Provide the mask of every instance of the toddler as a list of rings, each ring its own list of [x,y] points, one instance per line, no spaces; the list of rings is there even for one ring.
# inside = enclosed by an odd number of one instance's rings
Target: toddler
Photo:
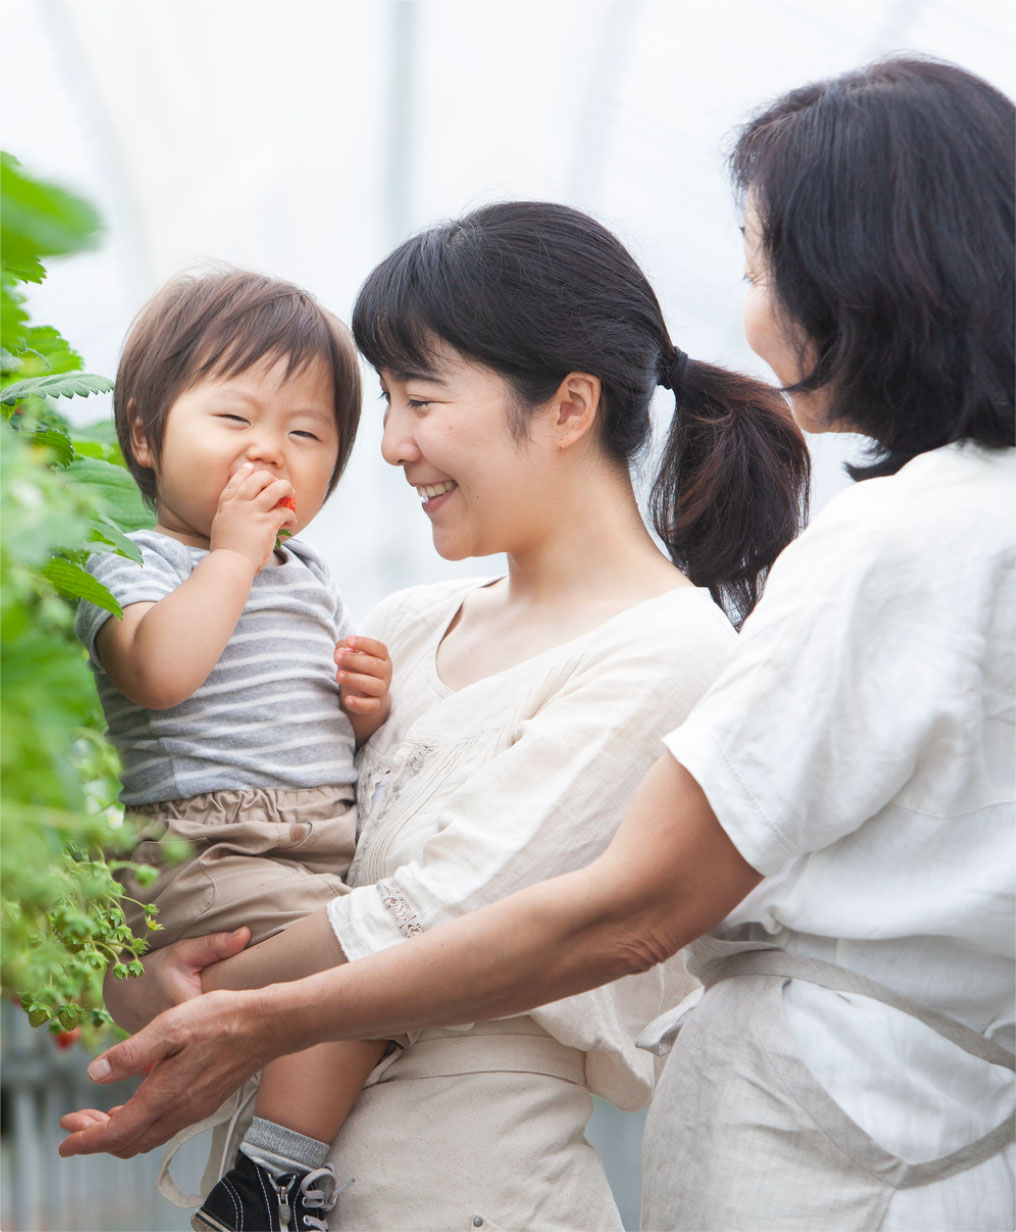
[[[77,632],[89,651],[111,739],[122,755],[124,807],[151,821],[134,858],[160,866],[159,879],[146,891],[127,873],[127,894],[157,904],[160,929],[149,934],[153,945],[249,924],[256,943],[342,893],[355,842],[354,747],[368,739],[388,716],[391,664],[382,643],[351,636],[347,613],[316,553],[291,536],[309,523],[337,483],[353,444],[362,401],[357,356],[347,330],[298,287],[254,274],[230,270],[174,280],[160,291],[131,325],[119,366],[113,403],[118,435],[128,467],[157,514],[156,529],[131,534],[143,564],[110,553],[91,557],[88,569],[119,599],[122,620],[84,601],[77,616]],[[328,1146],[384,1047],[382,1042],[327,1045],[273,1062],[264,1070],[254,1121],[233,1168],[217,1184],[191,1222],[195,1229],[319,1228],[334,1202],[335,1175],[326,1161]],[[190,842],[193,854],[180,864],[161,866],[159,844],[173,838]],[[124,902],[133,930],[147,932],[143,902]]]

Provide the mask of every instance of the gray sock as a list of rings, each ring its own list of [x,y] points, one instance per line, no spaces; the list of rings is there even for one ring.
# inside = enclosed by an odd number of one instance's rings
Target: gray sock
[[[297,1172],[310,1172],[322,1167],[327,1160],[329,1144],[299,1133],[286,1127],[260,1117],[255,1116],[239,1148],[240,1152],[265,1169],[276,1179],[286,1174]]]

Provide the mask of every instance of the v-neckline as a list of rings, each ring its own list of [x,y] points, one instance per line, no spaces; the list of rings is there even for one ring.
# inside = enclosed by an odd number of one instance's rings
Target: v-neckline
[[[679,592],[701,594],[705,588],[689,585],[679,585],[624,608],[593,627],[566,639],[510,666],[488,673],[458,688],[449,685],[441,676],[438,668],[437,657],[440,646],[451,629],[469,595],[506,579],[506,574],[472,584],[468,589],[457,593],[454,605],[448,617],[440,626],[428,652],[427,659],[432,679],[442,697],[454,696],[516,669],[522,669],[549,655],[557,654],[574,644],[578,644],[603,630],[614,621],[627,617],[638,610],[666,599]]]

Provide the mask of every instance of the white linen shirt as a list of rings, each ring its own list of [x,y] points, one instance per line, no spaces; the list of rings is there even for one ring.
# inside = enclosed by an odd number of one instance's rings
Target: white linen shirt
[[[360,754],[358,792],[362,829],[348,883],[355,888],[329,905],[330,922],[348,959],[356,959],[509,895],[518,889],[590,863],[609,843],[639,782],[661,751],[662,733],[685,718],[717,674],[736,635],[704,590],[684,586],[637,605],[581,636],[455,692],[443,684],[436,670],[436,648],[468,592],[484,582],[457,581],[400,592],[379,606],[364,631],[387,642],[393,663],[392,714]],[[692,987],[680,957],[649,972],[540,1008],[531,1017],[554,1038],[586,1053],[586,1079],[590,1090],[627,1109],[644,1105],[654,1086],[654,1059],[633,1044],[643,1026]]]
[[[853,969],[957,1019],[1013,1051],[1014,831],[1013,787],[1016,510],[1016,451],[953,445],[917,457],[892,477],[868,480],[838,495],[776,562],[760,605],[748,620],[723,673],[689,721],[666,738],[666,745],[702,786],[720,823],[744,857],[767,878],[714,931],[720,938],[772,940],[787,949]],[[919,1022],[878,1002],[794,980],[785,990],[784,1011],[803,1058],[843,1109],[881,1144],[910,1162],[923,1162],[964,1145],[1002,1120],[1013,1101],[1012,1074],[965,1054]],[[942,1182],[896,1193],[883,1228],[1010,1227],[1011,1213],[992,1206],[1011,1186],[1012,1151]]]

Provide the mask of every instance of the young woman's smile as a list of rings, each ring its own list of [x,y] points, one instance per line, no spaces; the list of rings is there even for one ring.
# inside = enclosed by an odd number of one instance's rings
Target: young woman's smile
[[[439,506],[440,501],[458,486],[454,481],[446,481],[440,484],[428,485],[417,485],[416,489],[422,501],[425,510],[432,511]]]

